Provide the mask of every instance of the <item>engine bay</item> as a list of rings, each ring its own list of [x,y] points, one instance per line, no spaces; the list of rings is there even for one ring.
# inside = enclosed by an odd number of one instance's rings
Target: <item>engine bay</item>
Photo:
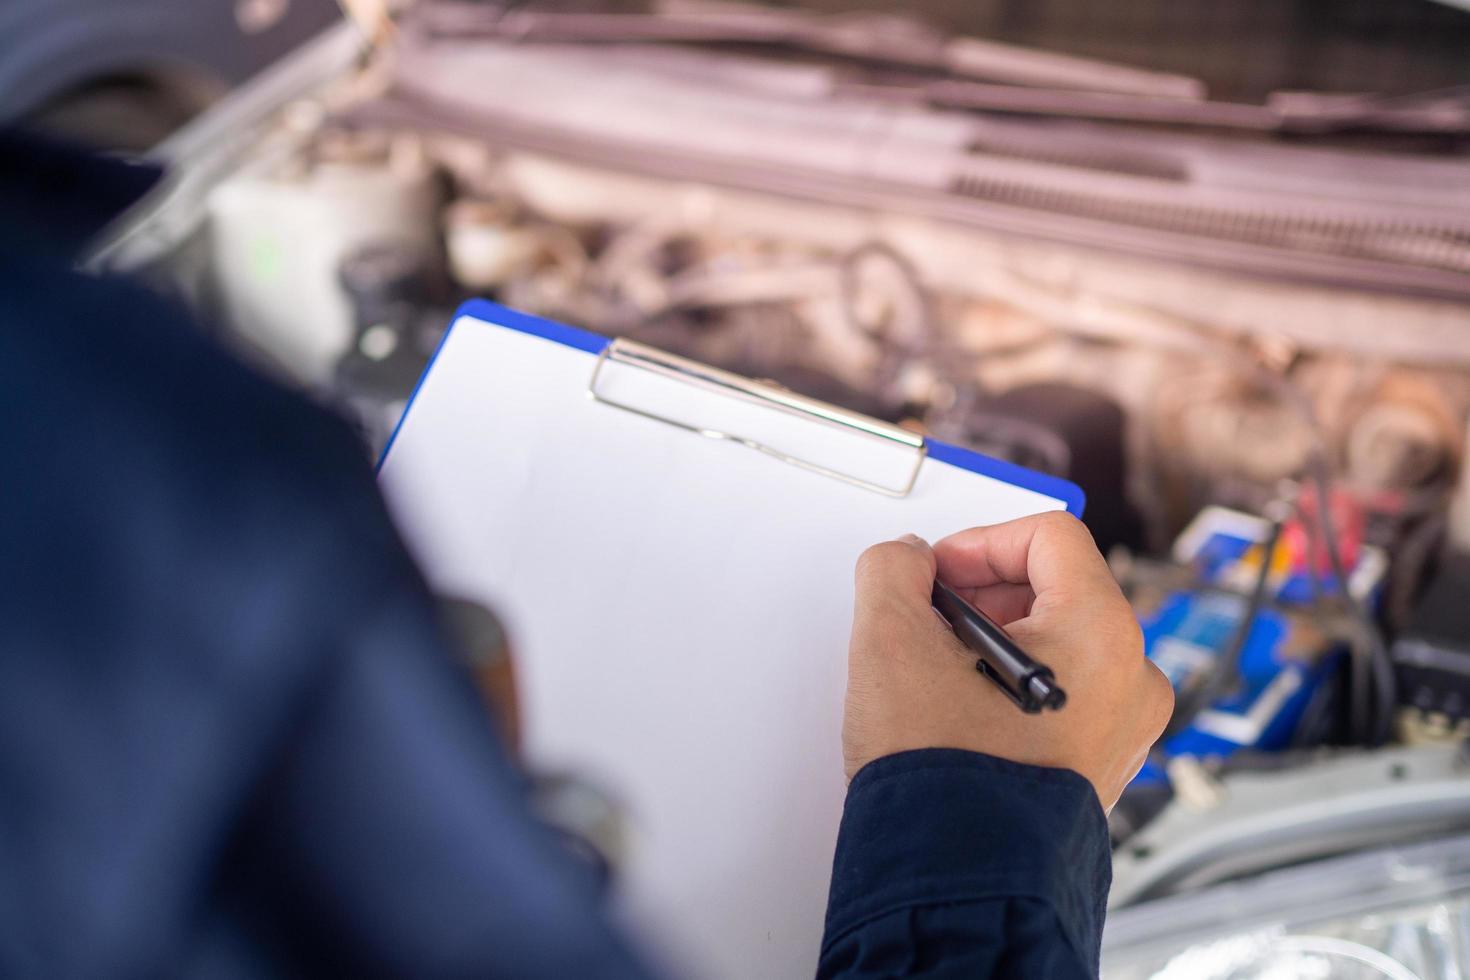
[[[1141,900],[1244,873],[1238,860],[1210,873],[1154,875],[1147,869],[1187,813],[1219,812],[1233,772],[1253,781],[1364,750],[1444,752],[1470,720],[1470,627],[1456,599],[1470,583],[1470,440],[1470,122],[1447,101],[1288,95],[1259,104],[1213,101],[1191,77],[931,32],[906,19],[672,2],[638,15],[426,1],[398,19],[392,41],[363,49],[346,35],[326,39],[174,142],[170,183],[98,255],[98,267],[139,271],[186,297],[247,355],[348,412],[374,450],[384,443],[458,303],[470,296],[636,340],[1077,482],[1088,492],[1086,522],[1139,611],[1150,653],[1177,686],[1176,722],[1112,820],[1121,871]],[[1400,816],[1376,811],[1352,845],[1395,840]],[[1348,850],[1315,844],[1271,852],[1279,864]],[[1374,780],[1414,780],[1375,763]],[[1320,840],[1306,819],[1297,843]]]

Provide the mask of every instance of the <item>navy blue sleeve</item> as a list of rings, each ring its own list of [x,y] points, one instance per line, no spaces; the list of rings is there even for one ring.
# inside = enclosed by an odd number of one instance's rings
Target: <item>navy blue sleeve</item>
[[[1105,818],[1091,785],[1075,772],[1019,764],[971,752],[933,749],[896,754],[873,762],[857,773],[850,786],[837,846],[819,972],[821,978],[962,977],[1046,977],[1055,980],[1096,976],[1104,908],[1112,874]]]

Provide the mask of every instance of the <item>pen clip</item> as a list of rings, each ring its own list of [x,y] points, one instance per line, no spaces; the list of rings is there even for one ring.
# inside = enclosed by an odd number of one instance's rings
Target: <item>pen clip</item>
[[[1024,700],[1018,692],[1014,690],[1000,673],[992,669],[984,659],[976,659],[975,666],[977,671],[991,681],[1006,696],[1011,700],[1025,713],[1030,714],[1039,713],[1040,707],[1033,699]]]

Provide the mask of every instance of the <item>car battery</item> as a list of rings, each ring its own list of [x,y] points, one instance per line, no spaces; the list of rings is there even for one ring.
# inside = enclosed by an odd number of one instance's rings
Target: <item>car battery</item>
[[[1240,651],[1237,667],[1222,696],[1202,709],[1188,725],[1159,746],[1135,781],[1135,786],[1167,782],[1167,761],[1180,755],[1216,762],[1243,750],[1270,752],[1288,747],[1313,693],[1332,676],[1345,649],[1319,628],[1309,609],[1315,596],[1334,587],[1311,557],[1309,537],[1288,524],[1270,561],[1267,601],[1253,618]],[[1249,604],[1245,594],[1259,574],[1269,523],[1260,517],[1212,506],[1201,512],[1179,537],[1173,554],[1176,564],[1192,569],[1198,587],[1167,591],[1139,611],[1147,656],[1164,672],[1177,693],[1186,691],[1228,654]],[[1381,549],[1354,542],[1347,584],[1355,596],[1370,604],[1375,600],[1388,563]]]

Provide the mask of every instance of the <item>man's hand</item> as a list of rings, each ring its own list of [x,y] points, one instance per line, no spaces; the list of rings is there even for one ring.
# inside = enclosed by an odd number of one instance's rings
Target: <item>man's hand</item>
[[[923,748],[965,749],[1028,764],[1074,770],[1092,782],[1104,809],[1111,809],[1167,722],[1173,707],[1173,691],[1162,673],[1145,658],[1139,625],[1083,524],[1066,513],[1049,513],[960,532],[931,546],[912,536],[873,546],[859,558],[843,739],[846,773],[849,779],[866,763],[897,752]],[[962,644],[931,608],[930,597],[935,574],[1005,628],[1024,650],[1052,669],[1069,698],[1062,710],[1027,716],[974,668],[977,656]]]

